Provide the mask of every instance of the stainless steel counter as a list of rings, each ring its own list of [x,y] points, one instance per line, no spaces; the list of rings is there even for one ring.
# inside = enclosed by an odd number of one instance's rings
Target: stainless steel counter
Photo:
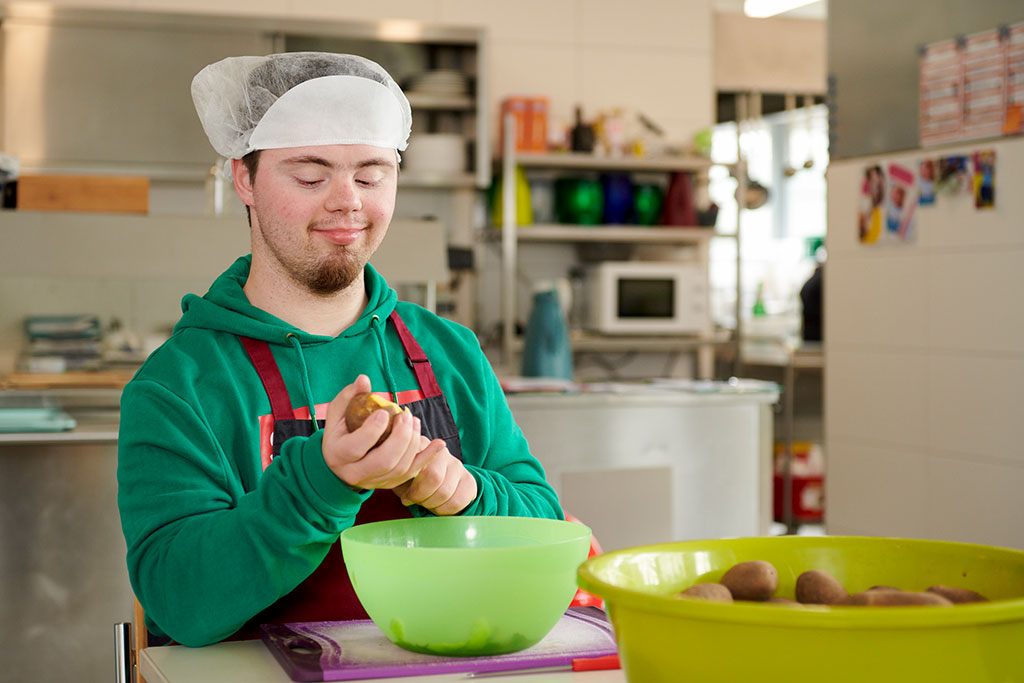
[[[80,392],[62,399],[59,393],[0,392],[0,405],[62,406],[79,422],[71,432],[0,434],[0,604],[3,608],[0,630],[4,653],[0,681],[112,680],[113,674],[113,624],[131,620],[132,597],[125,562],[125,549],[116,502],[116,459],[117,413],[110,410],[110,395],[95,396]]]

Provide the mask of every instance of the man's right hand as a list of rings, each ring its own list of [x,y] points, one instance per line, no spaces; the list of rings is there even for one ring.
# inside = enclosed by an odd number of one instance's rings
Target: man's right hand
[[[421,434],[421,421],[406,411],[395,417],[389,437],[379,447],[373,447],[387,427],[388,415],[384,410],[377,410],[356,430],[349,432],[345,419],[345,412],[351,398],[358,394],[371,391],[369,378],[361,374],[354,382],[343,389],[327,407],[322,446],[324,458],[329,468],[344,482],[354,489],[391,489],[415,477],[425,464],[415,456],[424,449],[429,440]]]

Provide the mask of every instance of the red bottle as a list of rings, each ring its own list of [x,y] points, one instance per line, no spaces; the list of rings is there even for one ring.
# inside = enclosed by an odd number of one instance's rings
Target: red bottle
[[[674,172],[671,177],[664,201],[661,221],[662,225],[677,226],[698,226],[698,220],[690,172]]]

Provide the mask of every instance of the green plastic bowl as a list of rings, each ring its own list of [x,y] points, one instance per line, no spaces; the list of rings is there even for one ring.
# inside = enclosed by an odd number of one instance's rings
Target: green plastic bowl
[[[677,681],[821,681],[838,682],[893,681],[964,682],[1024,680],[1024,551],[978,545],[910,539],[791,536],[678,542],[620,550],[591,558],[578,569],[579,585],[604,598],[616,633],[626,679],[641,683]],[[992,601],[950,607],[859,607],[785,606],[755,603],[724,604],[674,598],[675,594],[697,582],[716,582],[734,563],[765,559],[778,569],[779,585],[776,595],[793,598],[796,578],[803,570],[818,569],[830,572],[852,593],[883,583],[908,590],[923,590],[936,583],[978,590]]]
[[[502,654],[521,650],[536,644],[554,627],[576,594],[576,570],[588,555],[592,531],[582,524],[539,518],[450,516],[386,521],[353,526],[341,534],[341,548],[356,594],[372,620],[392,642],[410,651],[449,656],[474,656]]]

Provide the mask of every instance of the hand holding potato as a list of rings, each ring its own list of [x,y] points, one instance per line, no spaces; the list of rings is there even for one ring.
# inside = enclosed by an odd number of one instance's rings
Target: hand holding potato
[[[350,429],[345,418],[350,403],[359,395],[370,393],[370,381],[365,375],[360,375],[354,382],[343,389],[328,406],[322,446],[325,461],[334,474],[351,487],[358,489],[394,488],[416,476],[422,468],[423,459],[416,461],[416,456],[423,448],[420,420],[405,410],[394,416],[387,410],[370,410],[363,422],[354,429]]]
[[[350,399],[345,411],[345,420],[348,431],[352,432],[356,430],[377,410],[382,410],[390,416],[385,430],[373,447],[379,446],[391,433],[395,417],[405,412],[409,412],[407,408],[403,410],[399,405],[376,394],[366,392],[357,394]]]

